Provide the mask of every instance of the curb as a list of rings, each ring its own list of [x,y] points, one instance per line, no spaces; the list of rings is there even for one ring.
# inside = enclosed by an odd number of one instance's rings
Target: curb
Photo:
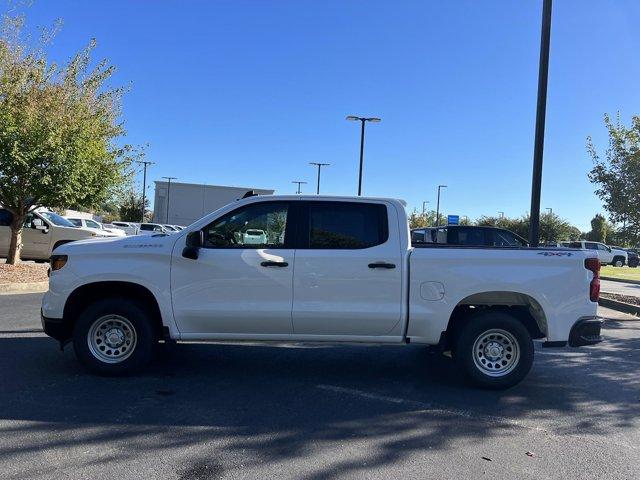
[[[0,294],[40,293],[48,291],[49,283],[47,280],[42,282],[18,283],[0,284]]]
[[[601,297],[598,302],[599,305],[608,308],[618,311],[635,315],[640,316],[640,306],[638,306],[615,300],[604,298]]]
[[[601,280],[612,281],[616,282],[640,285],[640,280],[633,280],[617,278],[612,277],[600,276]]]

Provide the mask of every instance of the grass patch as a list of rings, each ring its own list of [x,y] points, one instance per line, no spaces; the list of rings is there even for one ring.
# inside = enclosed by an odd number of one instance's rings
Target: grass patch
[[[636,280],[640,281],[640,268],[619,267],[607,266],[603,266],[601,269],[601,276],[606,277],[610,277],[631,280]]]

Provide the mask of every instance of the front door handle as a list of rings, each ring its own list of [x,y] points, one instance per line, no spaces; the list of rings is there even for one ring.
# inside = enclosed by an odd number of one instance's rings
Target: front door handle
[[[261,261],[261,266],[266,267],[286,267],[288,266],[288,262],[278,261],[263,261],[262,263]]]
[[[388,269],[392,269],[396,268],[396,265],[391,263],[381,262],[374,262],[376,263],[371,263],[367,266],[372,269],[379,268]]]

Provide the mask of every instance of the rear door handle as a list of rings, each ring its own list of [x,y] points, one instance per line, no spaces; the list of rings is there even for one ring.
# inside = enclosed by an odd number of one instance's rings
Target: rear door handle
[[[391,263],[381,262],[377,262],[373,263],[369,263],[368,267],[373,269],[375,268],[392,269],[396,268],[396,265]]]
[[[261,266],[266,267],[286,267],[288,266],[288,262],[274,261],[263,261],[262,263],[261,261]]]

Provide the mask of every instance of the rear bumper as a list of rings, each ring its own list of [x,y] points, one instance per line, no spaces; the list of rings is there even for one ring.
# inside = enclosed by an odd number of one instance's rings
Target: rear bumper
[[[602,342],[601,329],[603,322],[603,320],[597,317],[586,317],[578,320],[571,329],[568,342],[571,347],[575,347],[593,345]]]
[[[570,331],[568,341],[547,341],[542,344],[543,347],[548,348],[557,348],[566,346],[568,342],[570,347],[577,347],[597,344],[603,341],[601,334],[601,329],[603,322],[602,318],[594,317],[583,317],[574,323]]]
[[[61,342],[68,340],[71,336],[71,332],[69,326],[65,323],[63,319],[45,317],[41,309],[41,323],[45,334]]]

